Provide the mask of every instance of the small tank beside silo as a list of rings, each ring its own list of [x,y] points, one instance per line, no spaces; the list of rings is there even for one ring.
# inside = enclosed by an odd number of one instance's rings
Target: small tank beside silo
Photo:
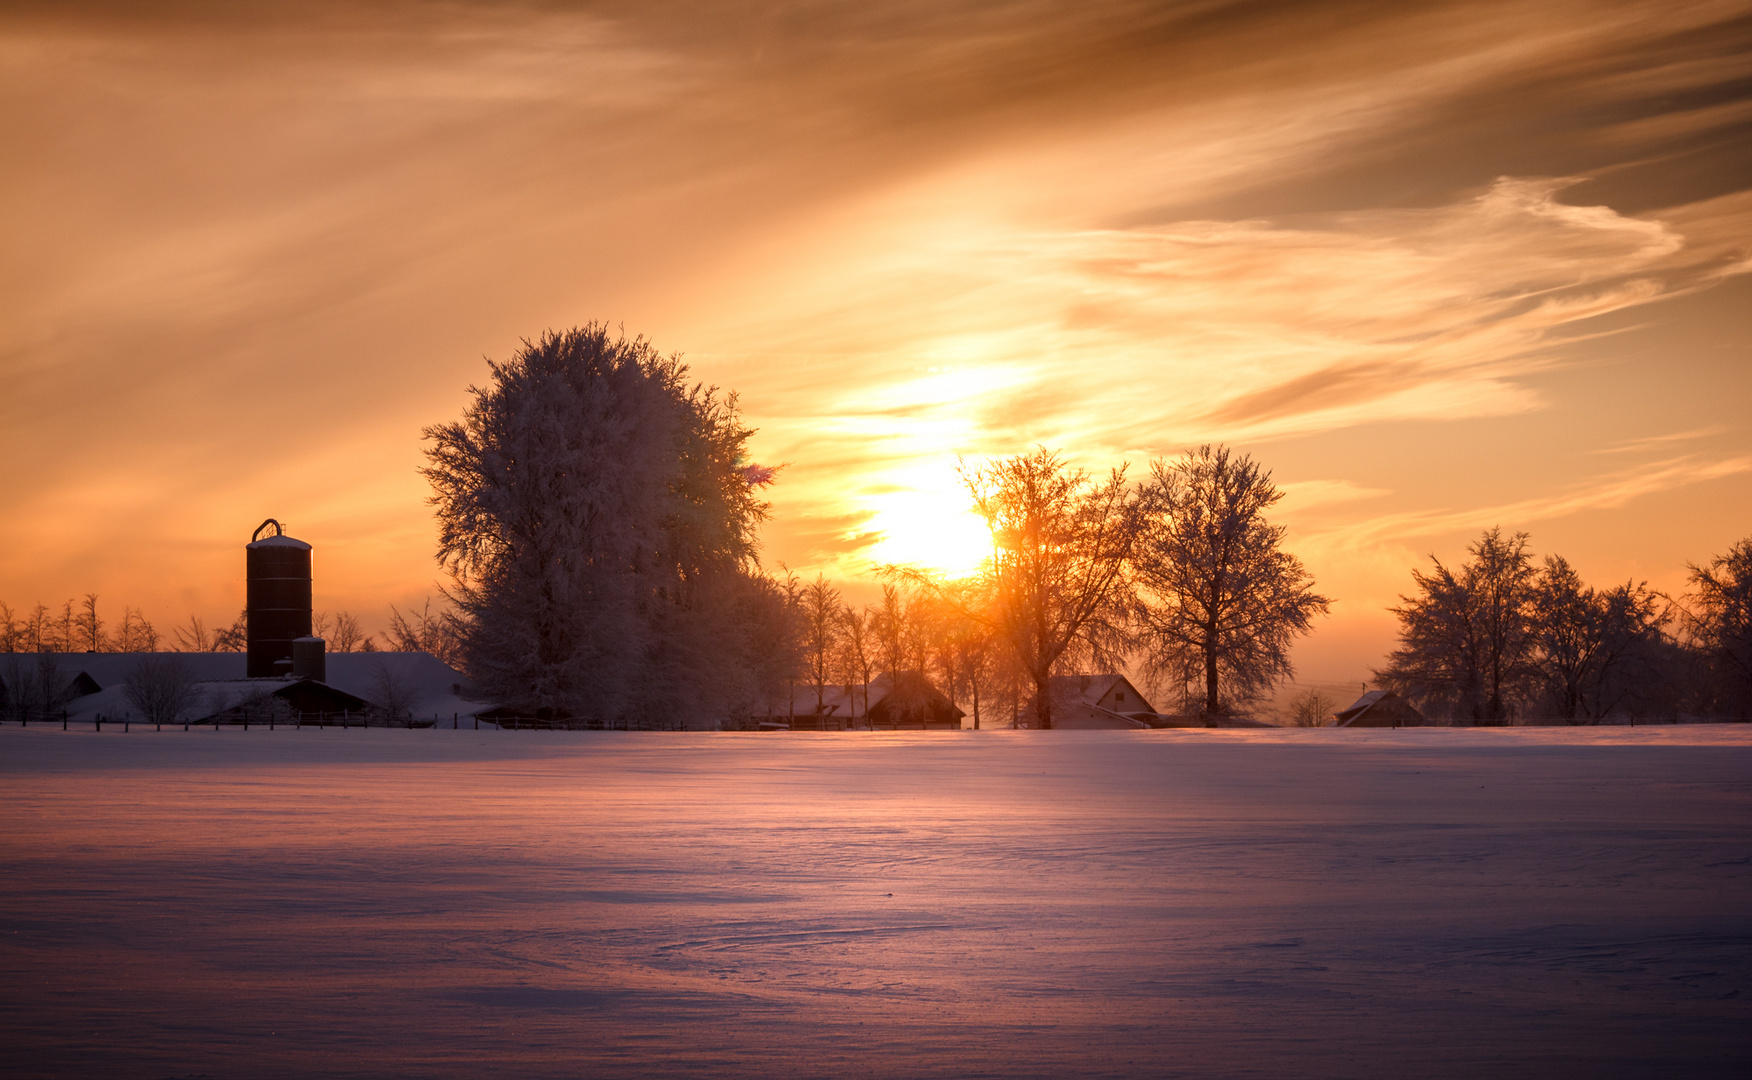
[[[280,523],[269,518],[256,530],[246,548],[247,588],[247,676],[253,678],[292,674],[295,654],[304,653],[308,665],[309,642],[296,649],[294,643],[312,635],[312,598],[311,545],[283,534]],[[271,526],[273,535],[262,535]]]

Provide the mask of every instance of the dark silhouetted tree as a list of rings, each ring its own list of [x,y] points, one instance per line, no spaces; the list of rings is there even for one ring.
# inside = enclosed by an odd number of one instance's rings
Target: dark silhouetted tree
[[[1504,722],[1538,675],[1534,662],[1535,629],[1532,612],[1537,577],[1523,532],[1506,538],[1494,527],[1468,547],[1469,558],[1457,575],[1432,556],[1432,573],[1413,572],[1418,594],[1401,598],[1403,606],[1391,609],[1401,622],[1401,641],[1376,676],[1378,682],[1417,702],[1426,712],[1481,723]]]
[[[1752,537],[1735,543],[1727,553],[1702,566],[1688,564],[1690,590],[1686,597],[1690,607],[1689,631],[1714,679],[1716,694],[1715,711],[1741,718],[1752,716]]]
[[[1207,717],[1221,716],[1253,701],[1293,673],[1287,650],[1295,637],[1307,633],[1315,616],[1328,611],[1330,600],[1313,592],[1313,580],[1297,558],[1281,549],[1285,529],[1269,524],[1264,513],[1282,497],[1269,476],[1248,456],[1233,457],[1226,447],[1205,445],[1172,462],[1153,461],[1151,481],[1143,488],[1144,525],[1134,558],[1149,667],[1159,677],[1200,687],[1202,701],[1188,704]]]
[[[181,714],[195,704],[197,681],[193,669],[183,657],[174,653],[147,653],[131,663],[123,675],[123,694],[147,722],[158,724],[175,722]]]
[[[1628,583],[1604,592],[1588,587],[1561,556],[1547,556],[1532,593],[1532,665],[1540,685],[1533,705],[1542,715],[1574,724],[1596,722],[1616,713],[1638,715],[1664,673],[1660,670],[1664,656],[1662,628],[1669,620],[1667,599],[1643,585]]]

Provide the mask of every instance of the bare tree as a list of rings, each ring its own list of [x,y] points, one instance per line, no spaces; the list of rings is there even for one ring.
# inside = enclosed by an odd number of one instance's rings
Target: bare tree
[[[974,730],[981,728],[981,698],[991,674],[994,638],[991,620],[976,617],[973,613],[988,611],[991,605],[989,596],[983,589],[983,582],[976,578],[947,583],[944,588],[946,602],[939,630],[942,643],[950,700],[959,706],[958,691],[964,687],[969,693]]]
[[[159,639],[157,631],[138,609],[125,607],[123,619],[110,643],[112,650],[119,652],[148,652],[156,650]]]
[[[59,656],[53,652],[33,650],[34,655],[12,654],[0,666],[0,714],[11,720],[32,720],[46,718],[59,713],[70,699],[68,681],[61,671]]]
[[[1290,704],[1290,712],[1292,724],[1299,727],[1319,727],[1332,723],[1338,703],[1328,698],[1317,689],[1310,689],[1292,700]]]
[[[78,632],[79,646],[87,651],[96,652],[104,650],[103,622],[98,613],[98,594],[86,594],[75,620]]]
[[[0,600],[0,653],[11,653],[22,651],[24,625],[17,618],[13,608]]]
[[[1726,714],[1742,717],[1752,715],[1752,537],[1736,542],[1727,553],[1702,566],[1688,563],[1690,593],[1686,597],[1690,605],[1689,630],[1716,679],[1718,698],[1715,706]]]
[[[204,623],[197,615],[191,615],[185,625],[179,625],[172,630],[178,646],[178,651],[189,652],[213,652],[211,636]]]
[[[212,652],[243,652],[247,650],[248,641],[247,628],[247,609],[241,612],[231,625],[214,632],[212,640]]]
[[[819,572],[815,579],[802,587],[799,597],[799,613],[802,624],[802,645],[805,664],[816,691],[815,713],[819,716],[825,706],[825,690],[830,678],[841,626],[841,595]]]
[[[72,652],[78,648],[78,624],[73,600],[65,600],[60,617],[49,622],[48,633],[44,641],[44,651],[55,652]]]
[[[1376,674],[1376,680],[1438,713],[1479,723],[1503,723],[1535,677],[1533,607],[1536,576],[1524,532],[1506,538],[1494,527],[1467,548],[1470,557],[1457,576],[1432,555],[1432,573],[1412,572],[1420,594],[1401,598],[1403,606],[1391,609],[1401,622],[1401,645],[1389,655],[1387,666]]]
[[[899,673],[905,666],[906,643],[907,639],[906,599],[900,587],[892,583],[884,583],[880,607],[875,609],[872,623],[881,669],[891,674]]]
[[[1232,457],[1227,447],[1204,445],[1172,463],[1153,461],[1151,481],[1143,488],[1144,526],[1134,557],[1149,666],[1156,672],[1201,686],[1203,699],[1197,710],[1207,717],[1224,715],[1258,698],[1293,673],[1288,648],[1296,636],[1307,633],[1315,616],[1329,611],[1330,599],[1313,592],[1313,580],[1297,558],[1281,549],[1285,528],[1268,524],[1264,513],[1283,497],[1269,477],[1249,456]]]
[[[332,651],[345,653],[364,651],[364,643],[368,640],[357,617],[351,613],[343,610],[337,612],[328,628],[329,636],[324,640]],[[449,636],[453,645],[456,636],[452,632]]]
[[[1127,618],[1134,601],[1127,569],[1140,524],[1135,501],[1128,496],[1123,467],[1112,470],[1106,481],[1096,481],[1042,447],[1031,453],[1000,459],[981,469],[963,469],[962,476],[993,537],[993,554],[981,572],[993,607],[981,616],[991,621],[1035,686],[1035,724],[1043,729],[1052,727],[1050,681],[1055,666],[1066,660],[1117,665],[1118,654],[1128,645]]]
[[[396,651],[421,651],[430,653],[449,664],[460,665],[462,661],[460,642],[453,616],[444,610],[433,612],[431,599],[427,597],[421,610],[405,617],[393,604],[388,637],[390,649]],[[342,612],[345,619],[352,620],[351,628],[355,637],[358,629],[357,621]]]
[[[878,654],[877,634],[873,628],[877,620],[876,612],[869,608],[859,610],[847,605],[840,612],[842,669],[846,674],[848,683],[862,688],[864,696],[864,716],[868,714],[869,701],[868,686],[873,676]],[[855,700],[849,704],[855,710]]]
[[[188,662],[180,654],[148,653],[132,663],[123,677],[123,693],[131,705],[140,712],[146,721],[156,724],[172,723],[195,702],[197,680]]]
[[[33,653],[42,653],[58,651],[53,647],[52,627],[47,606],[39,602],[34,607],[30,615],[21,625],[21,651]]]
[[[373,664],[371,686],[373,702],[382,712],[387,720],[392,722],[408,718],[417,693],[416,687],[399,673],[385,659],[379,659]]]

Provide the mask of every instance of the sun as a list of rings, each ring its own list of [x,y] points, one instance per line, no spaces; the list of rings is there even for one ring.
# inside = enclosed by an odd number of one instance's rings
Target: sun
[[[890,491],[866,497],[867,504],[876,512],[865,528],[880,533],[880,540],[869,549],[868,556],[875,563],[909,564],[954,579],[972,574],[991,553],[991,537],[985,521],[974,512],[967,492],[952,480],[946,483],[933,476],[907,478],[915,482],[895,484]]]

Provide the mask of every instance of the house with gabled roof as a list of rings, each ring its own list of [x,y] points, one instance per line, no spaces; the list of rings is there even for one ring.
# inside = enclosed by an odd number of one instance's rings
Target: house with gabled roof
[[[326,669],[320,678],[292,675],[248,679],[245,653],[98,653],[6,654],[0,658],[0,705],[26,688],[25,683],[53,683],[47,696],[38,689],[34,696],[52,698],[54,714],[80,721],[98,716],[118,720],[135,711],[123,688],[129,672],[144,659],[172,658],[183,667],[194,683],[186,719],[196,722],[226,721],[246,714],[293,713],[316,717],[357,716],[364,710],[415,720],[461,722],[493,707],[474,698],[463,675],[428,652],[327,653],[324,659]]]
[[[1334,714],[1334,727],[1395,727],[1420,726],[1426,722],[1424,716],[1408,702],[1390,690],[1372,690],[1364,693],[1350,706]]]
[[[1082,730],[1150,728],[1156,713],[1154,707],[1123,674],[1099,674],[1052,676],[1049,685],[1052,701],[1052,724],[1055,729]]]
[[[816,716],[813,687],[799,688],[798,707],[808,706],[809,712],[793,715],[788,721],[791,727],[828,730],[865,727],[881,729],[959,729],[966,714],[920,671],[879,674],[867,684],[836,684],[823,688],[821,714]]]

